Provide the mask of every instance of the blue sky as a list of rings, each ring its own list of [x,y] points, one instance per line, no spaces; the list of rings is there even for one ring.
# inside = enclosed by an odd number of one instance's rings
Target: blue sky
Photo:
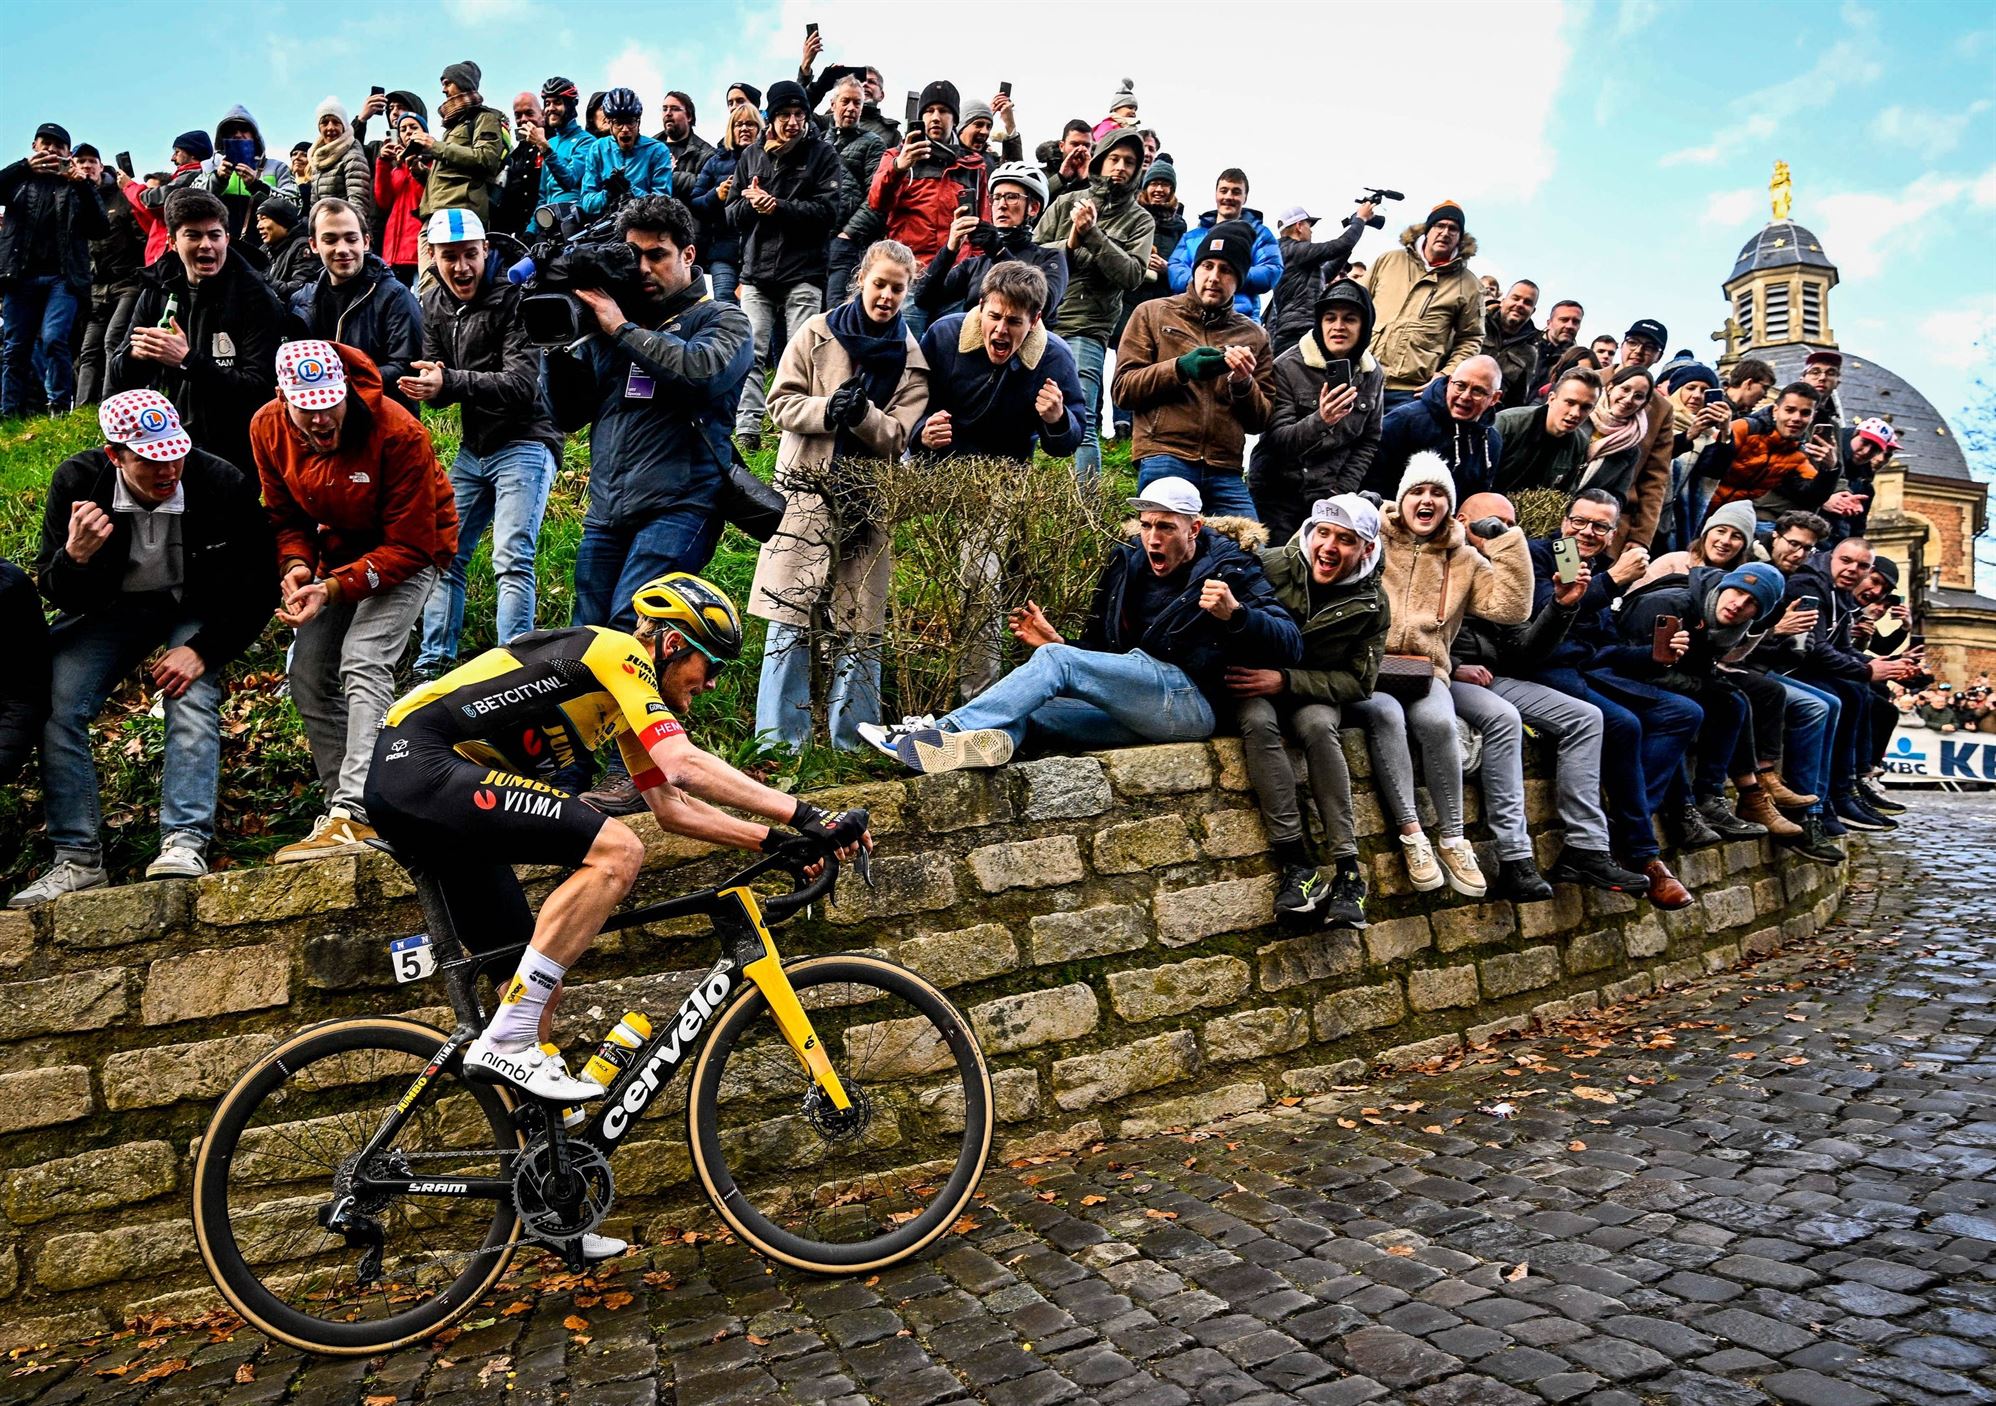
[[[1540,281],[1549,299],[1572,295],[1587,305],[1586,335],[1657,316],[1680,345],[1709,357],[1723,310],[1718,286],[1741,243],[1767,220],[1766,182],[1776,157],[1792,166],[1796,218],[1815,230],[1843,273],[1830,310],[1841,344],[1901,372],[1957,418],[1996,349],[1996,281],[1985,248],[1996,213],[1996,8],[1986,3],[1863,4],[1611,3],[1318,6],[1235,3],[1199,13],[1112,5],[901,6],[881,0],[782,0],[758,6],[457,0],[345,8],[293,0],[171,5],[79,0],[14,9],[0,66],[0,130],[23,150],[36,122],[54,117],[110,154],[128,147],[144,167],[162,165],[171,136],[245,101],[277,148],[309,133],[314,106],[329,91],[355,105],[373,83],[433,93],[444,62],[477,58],[494,104],[558,71],[588,90],[626,81],[654,108],[665,86],[690,89],[711,134],[730,79],[766,82],[791,70],[806,19],[822,23],[831,59],[870,59],[886,71],[891,96],[943,72],[977,95],[1010,78],[1029,139],[1053,136],[1067,115],[1100,116],[1119,79],[1128,76],[1179,168],[1187,208],[1200,211],[1220,166],[1240,163],[1255,181],[1251,202],[1270,213],[1297,201],[1335,217],[1363,182],[1385,182],[1409,194],[1361,257],[1444,196],[1461,201],[1481,247],[1477,268]],[[966,28],[991,15],[1006,22],[971,38]]]

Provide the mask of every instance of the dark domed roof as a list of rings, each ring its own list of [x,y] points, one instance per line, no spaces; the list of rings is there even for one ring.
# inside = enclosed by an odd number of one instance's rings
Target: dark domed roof
[[[1769,223],[1742,247],[1728,281],[1754,269],[1803,265],[1834,269],[1834,265],[1825,253],[1814,233],[1791,220]]]
[[[1893,371],[1841,347],[1843,371],[1837,393],[1844,425],[1875,415],[1887,419],[1897,431],[1901,441],[1896,457],[1909,474],[1931,478],[1972,481],[1961,444],[1941,414],[1920,391]],[[1821,347],[1797,343],[1765,348],[1747,347],[1741,354],[1769,362],[1777,372],[1777,387],[1799,380],[1807,355]]]

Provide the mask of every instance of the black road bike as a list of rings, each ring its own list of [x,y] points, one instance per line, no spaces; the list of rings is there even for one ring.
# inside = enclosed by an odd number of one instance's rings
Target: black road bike
[[[655,1192],[694,1176],[728,1228],[766,1257],[818,1274],[866,1274],[915,1255],[951,1230],[976,1190],[992,1144],[993,1110],[989,1073],[969,1023],[931,983],[889,960],[854,953],[785,960],[769,929],[831,891],[840,865],[829,853],[817,880],[768,855],[719,886],[616,915],[605,931],[695,915],[710,919],[722,954],[584,1116],[464,1075],[461,1053],[489,1018],[479,976],[511,973],[523,948],[467,951],[431,874],[411,869],[456,1025],[450,1034],[408,1016],[331,1019],[297,1033],[252,1066],[220,1101],[196,1152],[192,1219],[205,1266],[232,1308],[269,1337],[318,1354],[371,1355],[425,1338],[467,1315],[502,1276],[522,1241],[541,1244],[581,1269],[581,1237],[603,1223],[618,1189],[611,1158],[689,1062],[683,1146],[655,1118],[624,1160],[634,1185]],[[789,893],[757,895],[749,885],[779,871],[791,879]],[[865,812],[850,812],[835,833],[848,842],[866,827]]]

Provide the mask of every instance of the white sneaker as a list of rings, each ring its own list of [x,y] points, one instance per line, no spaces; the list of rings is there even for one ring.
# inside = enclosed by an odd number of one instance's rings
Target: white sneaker
[[[149,879],[172,877],[197,878],[210,872],[205,856],[205,845],[197,836],[187,832],[175,832],[167,836],[157,857],[146,867],[145,876]]]
[[[628,1242],[614,1237],[585,1233],[582,1237],[582,1250],[584,1261],[597,1262],[622,1256],[629,1248]]]
[[[1483,898],[1487,892],[1487,881],[1477,862],[1473,847],[1464,836],[1444,837],[1439,844],[1439,860],[1449,886],[1464,897]]]
[[[36,880],[14,895],[7,905],[13,909],[25,909],[47,902],[65,894],[109,886],[108,872],[101,864],[87,865],[71,860],[58,860]]]
[[[577,1104],[603,1097],[605,1089],[594,1081],[570,1075],[559,1056],[550,1056],[536,1045],[530,1044],[518,1050],[502,1049],[489,1044],[486,1036],[482,1034],[465,1048],[463,1058],[466,1075],[506,1083],[539,1100],[564,1104]]]
[[[862,723],[855,728],[859,736],[876,750],[893,759],[899,760],[898,744],[903,737],[913,732],[936,727],[936,720],[933,714],[905,715],[897,724]]]
[[[1403,849],[1403,859],[1410,883],[1418,891],[1431,891],[1441,887],[1445,881],[1436,861],[1434,850],[1424,833],[1418,831],[1413,834],[1399,836]]]
[[[999,729],[979,729],[967,731],[949,731],[932,727],[913,730],[901,735],[894,753],[910,769],[927,774],[946,772],[964,768],[995,768],[1005,765],[1013,755],[1014,745],[1009,734]]]

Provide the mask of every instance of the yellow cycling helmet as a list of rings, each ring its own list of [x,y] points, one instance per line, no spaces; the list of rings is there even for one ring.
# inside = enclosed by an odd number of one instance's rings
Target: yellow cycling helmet
[[[704,579],[687,572],[675,572],[652,579],[637,590],[631,601],[635,612],[681,634],[694,647],[718,663],[738,660],[744,639],[740,615],[728,595]]]

